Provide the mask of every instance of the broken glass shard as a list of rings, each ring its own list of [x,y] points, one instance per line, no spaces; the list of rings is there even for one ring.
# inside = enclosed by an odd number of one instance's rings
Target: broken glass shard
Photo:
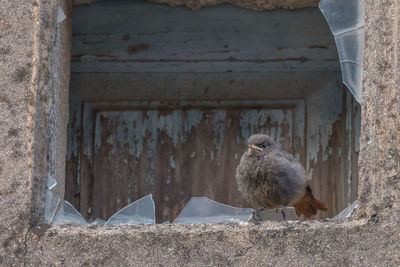
[[[46,183],[46,186],[48,190],[52,190],[57,184],[57,182],[55,178],[51,175],[48,175]]]
[[[46,190],[45,204],[44,213],[44,222],[48,224],[50,224],[52,221],[56,212],[58,205],[60,201],[60,198],[51,191],[50,190]]]
[[[53,221],[52,224],[72,224],[85,225],[89,224],[87,222],[82,216],[68,201],[64,201],[64,203],[55,216]]]
[[[57,12],[57,23],[60,23],[66,19],[66,16],[61,6],[59,4]]]
[[[150,194],[130,204],[113,215],[105,222],[105,226],[113,225],[132,224],[155,224],[155,205],[151,194]]]
[[[332,220],[337,220],[347,218],[351,216],[354,212],[354,211],[358,206],[358,202],[356,199],[351,205],[346,208],[341,212],[339,214],[332,218]]]
[[[362,84],[362,66],[358,64],[356,64],[352,62],[341,62],[341,63],[343,82],[349,89],[355,98],[360,104],[361,102],[361,90],[355,89],[357,88],[361,88]]]
[[[353,30],[342,34],[335,37],[337,49],[341,52],[339,53],[340,61],[343,62],[348,61],[356,63],[361,63],[363,59],[364,36],[364,32],[363,28],[358,30]]]
[[[341,65],[343,82],[349,89],[359,103],[361,103],[362,77],[364,42],[365,5],[363,0],[321,0],[319,4],[320,9],[326,19],[335,38]]]
[[[193,197],[185,207],[174,221],[174,223],[183,224],[215,223],[229,223],[246,222],[250,220],[253,213],[253,209],[245,208],[238,208],[230,206],[211,200],[206,197]]]
[[[319,4],[319,8],[323,14],[327,21],[333,34],[336,35],[354,28],[361,27],[364,25],[365,17],[365,13],[364,0],[321,0]]]

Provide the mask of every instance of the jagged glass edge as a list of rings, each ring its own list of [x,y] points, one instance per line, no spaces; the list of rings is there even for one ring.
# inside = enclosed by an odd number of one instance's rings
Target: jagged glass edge
[[[46,190],[45,202],[43,216],[44,223],[51,224],[54,218],[57,211],[57,209],[61,200],[55,193],[50,190]],[[56,206],[51,205],[52,202],[51,199],[56,200],[55,205]]]
[[[216,201],[208,198],[209,197],[192,197],[175,219],[174,218],[173,224],[206,224],[219,223],[217,222],[212,222],[206,223],[208,222],[201,221],[201,217],[200,216],[197,223],[196,221],[195,223],[196,219],[192,219],[194,222],[192,223],[186,223],[178,222],[176,221],[180,218],[179,217],[185,210],[188,206],[190,202],[194,199],[206,199],[219,205],[227,207],[231,209],[242,210],[251,210],[252,212],[247,220],[246,219],[247,222],[251,220],[252,219],[254,210],[250,208],[241,208],[235,207],[222,203]],[[195,217],[185,217],[188,218],[197,218]],[[220,222],[223,223],[225,222]]]
[[[109,224],[112,219],[120,213],[124,211],[126,209],[138,202],[147,197],[150,196],[151,202],[152,200],[153,210],[153,219],[151,224],[155,224],[155,203],[153,199],[152,194],[149,194],[141,198],[126,206],[112,215],[104,224],[104,226],[120,225],[118,224]]]
[[[355,200],[354,202],[344,209],[337,215],[332,218],[332,220],[336,220],[348,218],[352,216],[354,212],[354,211],[358,206],[358,200]],[[348,213],[350,214],[347,214]]]
[[[51,224],[58,225],[70,224],[83,225],[88,225],[88,223],[87,221],[75,207],[69,202],[65,200],[64,200],[63,204],[58,211],[57,214],[55,214],[51,223]],[[55,220],[59,212],[61,212],[61,209],[63,209],[65,204],[65,203],[69,204],[77,215],[79,215],[81,219],[85,222],[84,224],[80,223],[74,223],[76,222],[70,223],[63,223],[61,224],[55,223]]]
[[[65,12],[63,10],[60,4],[59,3],[57,10],[57,24],[58,24],[65,20],[66,18]]]
[[[357,102],[361,104],[362,99],[362,91],[361,93],[363,75],[362,66],[362,64],[354,63],[352,64],[357,65],[361,67],[361,70],[359,74],[357,74],[361,76],[360,79],[361,84],[357,85],[360,86],[357,88],[351,85],[351,84],[347,79],[343,79],[342,81],[350,91],[356,100]],[[345,68],[341,66],[344,64],[350,64],[352,63],[344,62],[340,62],[342,71],[342,77],[345,77]],[[357,71],[357,68],[355,67],[354,66],[355,70],[353,71]]]
[[[359,88],[355,88],[351,86],[349,81],[343,79],[343,81],[342,81],[350,91],[359,104],[363,103],[362,102],[362,82],[359,86]],[[325,15],[325,12],[321,6],[326,2],[320,1],[319,6],[319,8],[321,12],[325,18],[330,28],[331,32],[334,35],[335,39],[335,43],[336,41],[336,37],[344,33],[342,31],[334,33],[330,24],[328,20]],[[364,30],[365,21],[361,22],[363,23],[357,23],[351,27],[350,26],[346,32],[353,31],[357,31]],[[362,7],[364,8],[363,15],[364,21],[365,19],[365,7],[364,0],[353,0],[362,2]],[[357,47],[361,47],[362,50],[364,50],[364,45],[362,44],[364,43],[360,44],[357,43]],[[362,67],[363,65],[363,59],[361,59],[360,62],[355,62]],[[343,52],[338,50],[339,56],[341,59],[342,53]],[[362,81],[363,78],[363,72],[362,70],[360,76],[361,74],[360,80]],[[342,72],[342,77],[345,77],[343,69],[341,66]],[[345,63],[345,62],[340,61],[341,65]]]
[[[57,184],[58,184],[56,180],[53,176],[49,175],[48,175],[46,183],[47,190],[51,190],[54,189]]]

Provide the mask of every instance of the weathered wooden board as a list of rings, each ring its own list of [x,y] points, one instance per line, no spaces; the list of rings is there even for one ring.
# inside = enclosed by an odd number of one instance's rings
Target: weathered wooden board
[[[80,106],[71,101],[71,129],[69,133],[69,147],[67,177],[66,199],[74,204],[86,218],[107,218],[114,212],[147,193],[152,192],[156,202],[158,220],[173,219],[192,196],[206,196],[228,204],[233,203],[240,206],[245,206],[238,193],[234,176],[235,169],[241,154],[246,148],[246,138],[254,132],[264,132],[271,135],[278,142],[304,162],[304,139],[305,107],[303,101],[293,100],[277,101],[206,101],[154,102],[156,101],[86,103]],[[184,176],[192,184],[188,187],[187,182],[178,185]],[[175,187],[167,186],[173,179]],[[175,163],[176,167],[167,172]],[[165,185],[165,178],[170,182]],[[224,183],[227,187],[221,188]]]
[[[191,100],[195,101],[214,100],[256,100],[287,99],[305,99],[308,95],[316,94],[319,89],[341,95],[340,81],[341,77],[339,72],[280,72],[278,73],[163,73],[72,73],[71,78],[71,85],[70,94],[82,101],[140,101]]]
[[[259,12],[250,11],[227,5],[206,8],[196,13],[183,8],[171,8],[167,6],[135,1],[102,1],[89,6],[77,8],[74,14],[73,23],[72,72],[252,72],[301,71],[332,71],[339,70],[337,62],[337,53],[334,40],[322,15],[317,9],[303,9],[295,12],[286,10]]]
[[[82,114],[82,109],[83,105],[79,100],[71,96],[69,103],[69,123],[67,129],[67,146],[66,165],[65,198],[68,201],[75,207],[79,210],[80,208],[81,187],[80,186],[80,169],[81,151],[80,153],[81,138],[82,120],[81,122]]]
[[[307,134],[307,169],[312,180],[312,186],[316,196],[328,204],[329,208],[328,214],[322,213],[318,215],[319,218],[332,217],[336,215],[342,210],[357,199],[358,189],[358,160],[360,129],[360,106],[348,90],[344,88],[343,94],[339,95],[330,103],[324,99],[320,103],[327,104],[335,104],[338,108],[335,113],[331,108],[329,113],[321,113],[313,117],[322,117],[322,123],[318,124],[312,123],[308,125]],[[338,97],[343,97],[341,102]],[[310,112],[316,112],[313,108]],[[320,136],[315,136],[316,132]]]
[[[96,216],[104,217],[144,194],[152,192],[156,200],[158,212],[161,220],[175,216],[176,209],[184,204],[195,192],[231,205],[245,205],[236,194],[234,176],[230,177],[230,188],[220,196],[215,193],[195,191],[187,189],[184,198],[175,203],[176,199],[167,202],[175,207],[173,213],[170,206],[165,207],[161,200],[164,196],[177,193],[162,190],[163,182],[157,182],[147,187],[140,187],[135,196],[120,192],[115,194],[117,188],[122,187],[137,170],[130,169],[130,163],[137,161],[136,157],[131,158],[129,144],[133,142],[138,135],[132,131],[124,132],[118,125],[123,114],[144,114],[148,111],[173,112],[181,113],[195,108],[199,110],[214,110],[218,107],[221,111],[238,110],[262,110],[266,107],[275,110],[279,107],[287,109],[295,115],[294,124],[288,132],[292,143],[289,145],[272,134],[278,142],[283,143],[285,148],[294,153],[307,169],[315,195],[330,205],[329,213],[320,213],[319,218],[334,216],[357,197],[358,172],[357,167],[360,114],[359,106],[344,88],[343,94],[327,91],[316,98],[308,97],[308,101],[281,100],[259,101],[167,101],[163,102],[151,101],[88,103],[78,106],[71,103],[71,124],[73,131],[69,131],[69,153],[67,173],[66,198],[82,211],[86,217],[94,216],[93,212],[97,212]],[[102,143],[98,137],[104,123],[96,124],[99,120],[99,116],[106,114],[113,123],[107,123],[105,146],[101,145],[100,154],[93,145]],[[241,129],[239,139],[244,143],[244,137],[257,129],[248,132],[239,116],[231,116],[231,125],[239,122]],[[224,160],[227,173],[234,171],[237,159],[225,154],[221,156]],[[198,136],[202,137],[202,143],[212,143],[212,134],[203,131]],[[110,175],[116,187],[105,185],[100,181],[105,174]],[[160,149],[151,150],[155,158],[163,157],[164,146],[156,142]],[[247,112],[247,120],[258,120],[257,112]],[[175,153],[186,153],[182,148],[168,147],[167,149]],[[210,180],[206,182],[208,188],[218,189],[219,185]],[[146,165],[140,165],[142,176],[141,184],[146,176]],[[177,131],[178,137],[188,139],[189,133]],[[144,132],[151,131],[147,121],[142,127]],[[238,136],[226,134],[224,138],[238,140]],[[142,152],[146,155],[148,147],[142,143]],[[184,116],[174,116],[182,119],[181,126],[186,125],[183,121]],[[186,175],[196,170],[185,169]],[[99,170],[94,166],[108,167]],[[232,132],[232,127],[224,130]],[[128,143],[121,148],[120,143]],[[305,114],[305,102],[308,107]],[[126,160],[129,164],[120,163]],[[343,97],[343,102],[337,99]],[[147,134],[142,141],[147,140]],[[106,152],[110,148],[112,153]],[[160,178],[155,177],[155,182]],[[83,108],[84,114],[80,114]],[[243,149],[243,143],[239,149]],[[144,162],[143,157],[139,161]]]

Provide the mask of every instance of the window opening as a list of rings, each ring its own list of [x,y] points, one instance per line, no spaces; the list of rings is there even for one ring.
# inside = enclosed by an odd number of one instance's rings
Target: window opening
[[[54,185],[49,176],[45,215],[56,223],[67,223],[71,216],[77,218],[68,222],[78,224],[81,219],[104,224],[139,223],[131,217],[147,218],[147,223],[184,220],[185,206],[214,203],[207,212],[217,211],[248,207],[238,194],[233,173],[246,146],[247,137],[256,132],[266,133],[299,159],[307,170],[315,194],[330,206],[330,213],[321,217],[333,217],[357,198],[358,169],[357,164],[360,128],[360,106],[337,81],[341,78],[334,41],[318,10],[310,8],[293,11],[283,10],[254,12],[227,5],[205,8],[197,12],[138,1],[99,1],[93,4],[76,7],[73,18],[73,39],[70,98],[70,121],[68,129],[68,143],[65,203],[55,216],[56,208],[61,200],[50,190]],[[142,205],[152,207],[154,215],[139,212]],[[358,89],[352,89],[352,93],[359,99]],[[341,55],[342,71],[344,62]]]

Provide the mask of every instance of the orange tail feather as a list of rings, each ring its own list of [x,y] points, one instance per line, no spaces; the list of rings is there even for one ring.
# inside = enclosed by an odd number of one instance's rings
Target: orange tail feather
[[[302,198],[295,204],[294,205],[296,212],[296,213],[299,217],[303,214],[305,217],[310,218],[314,215],[316,215],[318,210],[326,211],[328,210],[328,206],[324,203],[313,196],[310,186],[307,186],[307,188],[306,192]]]

